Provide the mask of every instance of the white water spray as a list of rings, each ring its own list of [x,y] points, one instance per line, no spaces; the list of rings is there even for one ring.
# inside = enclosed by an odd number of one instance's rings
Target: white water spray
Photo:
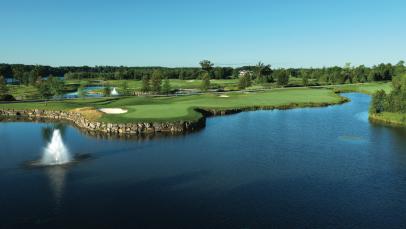
[[[116,89],[115,87],[114,87],[110,94],[112,95],[110,96],[118,96],[119,94]]]
[[[59,130],[54,130],[53,133],[51,141],[49,143],[45,149],[44,152],[41,162],[42,165],[61,165],[69,163],[71,161],[71,157],[69,152],[63,143],[61,135]]]

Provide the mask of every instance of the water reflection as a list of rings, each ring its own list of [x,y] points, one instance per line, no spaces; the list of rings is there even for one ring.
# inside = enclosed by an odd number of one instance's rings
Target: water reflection
[[[58,209],[61,204],[65,187],[65,180],[69,167],[61,165],[59,166],[49,166],[45,168],[45,173],[48,177],[50,187],[57,207]],[[42,137],[46,144],[50,144],[53,136],[56,131],[60,134],[61,139],[64,139],[66,134],[67,125],[63,123],[53,123],[45,126],[41,129]],[[43,154],[46,154],[46,150],[45,149]]]
[[[356,114],[356,116],[357,120],[362,121],[366,123],[370,122],[369,121],[369,115],[368,111],[364,111],[366,112],[361,112]]]
[[[49,184],[57,207],[61,205],[65,188],[65,183],[66,175],[68,171],[69,168],[65,166],[54,166],[52,167],[47,167],[45,170],[49,180]]]

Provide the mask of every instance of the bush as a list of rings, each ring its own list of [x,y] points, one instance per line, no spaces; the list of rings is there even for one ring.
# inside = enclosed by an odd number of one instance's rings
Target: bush
[[[16,100],[12,95],[8,94],[5,94],[0,96],[0,101],[15,101]]]

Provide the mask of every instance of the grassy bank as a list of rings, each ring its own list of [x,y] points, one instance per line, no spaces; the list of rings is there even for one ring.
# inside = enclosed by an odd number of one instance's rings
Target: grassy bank
[[[391,82],[376,82],[372,83],[352,84],[343,85],[327,86],[327,88],[331,88],[332,89],[337,93],[353,92],[357,92],[371,95],[375,93],[376,91],[381,90],[386,90],[384,91],[389,92],[392,90],[392,86]]]
[[[124,114],[118,114],[112,115],[104,114],[98,119],[102,121],[120,123],[124,123],[142,121],[155,121],[159,122],[177,120],[195,120],[201,117],[201,113],[194,110],[197,108],[209,110],[260,109],[285,108],[294,107],[315,106],[331,104],[335,104],[343,102],[343,98],[337,95],[330,90],[326,89],[313,89],[302,88],[298,89],[284,89],[264,92],[248,93],[209,94],[188,96],[172,97],[122,97],[118,98],[86,99],[70,100],[33,103],[0,104],[0,108],[5,109],[35,109],[58,110],[69,110],[86,107],[93,109],[104,108],[121,108],[129,110]]]
[[[399,113],[383,112],[384,113],[376,114],[370,114],[370,119],[375,122],[382,123],[389,125],[398,126],[405,126],[406,128],[406,114]]]

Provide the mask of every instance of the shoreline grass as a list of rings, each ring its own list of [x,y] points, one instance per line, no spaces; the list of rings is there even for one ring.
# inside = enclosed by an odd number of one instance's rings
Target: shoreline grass
[[[330,88],[334,90],[334,92],[339,93],[353,92],[357,92],[370,95],[374,94],[376,91],[380,90],[384,90],[388,93],[392,90],[392,86],[391,82],[376,82],[372,83],[368,83],[352,84],[347,84],[330,86],[326,86],[326,88]]]
[[[370,118],[371,121],[382,124],[393,126],[406,127],[406,114],[398,113],[386,112],[382,112],[384,113],[376,114],[370,114],[369,118]]]

